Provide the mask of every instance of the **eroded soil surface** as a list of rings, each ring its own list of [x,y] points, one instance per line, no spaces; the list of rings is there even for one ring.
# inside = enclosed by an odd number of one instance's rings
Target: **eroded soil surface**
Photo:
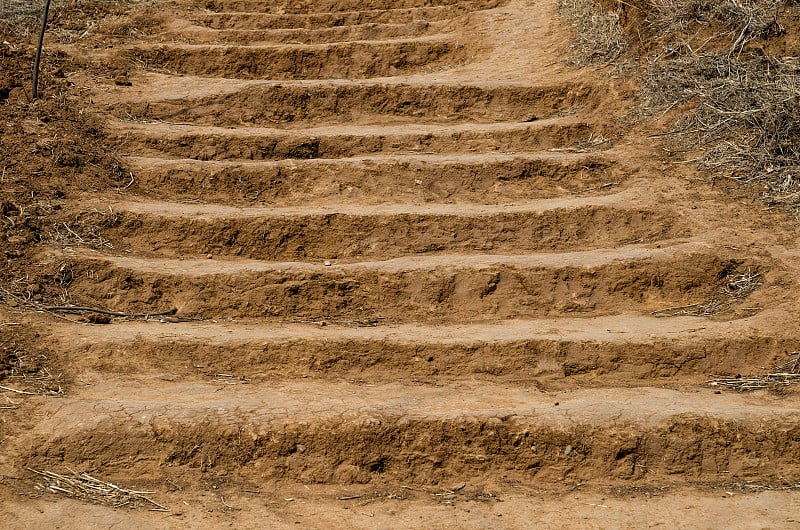
[[[665,161],[651,130],[635,123],[633,89],[606,70],[568,67],[570,34],[549,0],[328,0],[320,2],[217,0],[159,2],[116,15],[82,37],[49,42],[74,69],[62,72],[76,109],[91,108],[99,127],[85,141],[102,143],[110,158],[72,167],[113,167],[117,179],[100,186],[87,176],[52,199],[53,222],[30,237],[16,233],[24,207],[4,202],[9,277],[0,311],[3,400],[0,503],[5,527],[175,527],[182,526],[394,528],[591,527],[785,527],[796,525],[800,463],[800,409],[792,386],[741,394],[704,385],[712,376],[758,375],[798,357],[796,222],[709,184],[685,165]],[[61,496],[30,470],[81,471],[152,495],[168,512],[107,507]],[[29,272],[15,261],[33,255]]]

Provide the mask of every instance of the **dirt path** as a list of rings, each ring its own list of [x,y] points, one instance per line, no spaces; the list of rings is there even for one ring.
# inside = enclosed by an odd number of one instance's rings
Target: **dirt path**
[[[75,218],[59,247],[42,248],[40,258],[64,276],[65,303],[129,313],[128,319],[87,313],[0,314],[0,321],[24,326],[66,358],[68,384],[64,398],[27,397],[3,443],[4,510],[12,527],[44,527],[72,512],[96,527],[182,526],[404,528],[568,527],[593,528],[658,526],[752,528],[793,526],[800,471],[795,391],[734,394],[703,385],[711,375],[755,375],[791,359],[798,347],[796,231],[792,223],[695,180],[686,168],[660,161],[657,144],[624,118],[633,103],[623,85],[602,71],[578,71],[566,65],[568,37],[549,0],[446,0],[282,2],[215,0],[164,7],[162,32],[139,38],[119,38],[105,49],[63,44],[63,51],[127,69],[131,87],[76,73],[73,82],[88,88],[130,173],[130,183],[116,192],[91,192],[62,206]],[[36,479],[24,469],[76,469],[153,492],[171,513],[117,511],[48,495],[33,500]]]

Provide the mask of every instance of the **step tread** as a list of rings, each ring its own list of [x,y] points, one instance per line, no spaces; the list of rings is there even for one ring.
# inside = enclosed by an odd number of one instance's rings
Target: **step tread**
[[[317,44],[255,44],[241,45],[210,43],[198,43],[200,44],[178,42],[170,43],[137,44],[120,47],[119,50],[139,50],[172,49],[192,51],[203,50],[284,50],[318,50],[341,47],[351,47],[355,45],[367,45],[372,47],[389,46],[394,46],[398,44],[407,44],[449,41],[453,40],[453,36],[447,32],[438,34],[427,35],[404,38],[399,38],[376,40],[358,40],[343,42],[332,42]]]
[[[335,274],[362,271],[377,271],[387,273],[399,273],[418,270],[449,269],[477,269],[501,266],[528,268],[592,268],[620,261],[651,261],[664,260],[683,254],[687,256],[710,249],[711,245],[698,241],[682,241],[669,245],[664,242],[659,245],[632,245],[583,251],[503,255],[471,254],[445,254],[401,257],[392,259],[343,263],[302,262],[298,261],[276,262],[248,259],[187,259],[147,258],[128,255],[111,255],[85,250],[67,253],[59,252],[57,256],[64,257],[107,261],[117,267],[136,271],[186,276],[231,275],[248,272],[280,271],[285,272],[309,272]]]
[[[207,342],[230,345],[252,342],[277,343],[293,341],[374,341],[386,343],[419,344],[453,344],[510,343],[531,340],[553,340],[567,342],[640,343],[661,340],[729,338],[733,336],[758,335],[762,329],[774,337],[774,322],[789,322],[789,314],[779,309],[766,309],[753,316],[732,321],[715,320],[703,317],[683,317],[660,318],[639,313],[625,313],[602,316],[549,318],[435,325],[414,324],[393,324],[364,327],[294,323],[265,323],[261,321],[243,320],[225,323],[208,321],[168,323],[148,322],[118,322],[101,326],[84,326],[63,322],[53,323],[51,327],[54,338],[68,336],[73,346],[80,344],[115,343],[146,340]]]
[[[474,154],[470,153],[416,154],[412,153],[361,155],[352,157],[329,159],[249,160],[216,160],[172,159],[130,155],[125,157],[126,161],[139,167],[168,167],[185,166],[191,168],[210,168],[245,167],[252,168],[281,166],[326,165],[326,166],[368,164],[401,164],[411,162],[418,162],[434,165],[474,164],[479,165],[496,162],[527,161],[548,161],[568,163],[582,161],[606,160],[614,161],[614,153],[599,152],[539,151],[526,153],[484,153]]]
[[[629,210],[644,207],[644,189],[630,188],[617,193],[548,199],[520,202],[512,204],[444,203],[407,204],[396,203],[374,204],[335,204],[324,206],[308,206],[246,207],[211,204],[178,203],[162,201],[131,200],[121,201],[115,198],[87,200],[75,205],[72,209],[84,211],[94,206],[99,210],[125,211],[135,214],[177,218],[190,217],[197,220],[240,219],[299,216],[323,216],[336,215],[366,217],[389,217],[405,215],[427,216],[481,217],[508,214],[533,214],[558,210],[568,210],[592,207],[609,207]]]
[[[523,131],[527,129],[536,129],[561,124],[566,126],[586,122],[576,117],[555,117],[528,122],[507,122],[477,123],[473,122],[450,124],[414,124],[410,123],[385,125],[338,125],[318,126],[295,130],[290,130],[272,127],[245,127],[233,128],[203,125],[177,124],[162,122],[134,122],[109,120],[108,128],[114,135],[139,134],[151,137],[178,137],[190,135],[222,136],[235,138],[246,137],[266,137],[275,136],[288,137],[382,136],[440,134],[469,132],[488,133],[506,131]]]
[[[364,422],[380,418],[432,421],[462,420],[467,422],[510,417],[514,422],[568,427],[578,425],[633,424],[639,426],[658,426],[682,416],[712,418],[722,421],[786,421],[800,419],[800,404],[769,395],[715,394],[713,390],[700,388],[693,392],[649,387],[592,389],[545,393],[532,388],[512,387],[485,382],[461,381],[438,386],[388,383],[370,385],[333,381],[272,381],[264,383],[230,384],[211,381],[193,382],[138,378],[119,379],[87,374],[83,378],[88,384],[80,389],[76,396],[48,402],[44,407],[54,409],[52,416],[37,428],[46,428],[55,421],[63,433],[78,425],[83,429],[112,418],[126,418],[139,423],[174,421],[187,422],[204,418],[215,423],[234,424],[245,422],[256,424],[292,424],[329,421]]]

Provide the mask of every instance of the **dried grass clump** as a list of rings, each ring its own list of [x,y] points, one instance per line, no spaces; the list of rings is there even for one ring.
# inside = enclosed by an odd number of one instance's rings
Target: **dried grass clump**
[[[744,183],[758,182],[764,186],[766,202],[791,206],[796,211],[800,210],[800,64],[800,58],[772,56],[764,53],[764,44],[786,31],[780,22],[782,9],[798,3],[792,0],[751,0],[712,2],[696,0],[650,0],[651,11],[645,20],[646,29],[659,37],[663,45],[657,56],[652,58],[643,83],[644,109],[653,113],[679,109],[678,117],[668,135],[670,148],[698,162],[701,169],[709,170],[713,176],[731,178]]]
[[[699,316],[711,317],[734,310],[735,304],[745,298],[763,284],[762,273],[749,267],[742,272],[734,262],[720,271],[716,277],[720,285],[718,292],[724,297],[715,297],[705,302],[664,309],[650,313],[656,317]]]
[[[67,246],[74,245],[85,245],[97,249],[114,248],[110,241],[103,236],[103,229],[119,224],[120,219],[119,215],[111,210],[104,211],[94,210],[81,212],[68,222],[58,222],[53,224],[45,239],[54,242]]]
[[[101,33],[105,35],[138,35],[148,33],[154,23],[151,19],[149,11],[142,9],[154,6],[155,0],[52,0],[48,33],[59,42],[73,42],[95,33]],[[0,32],[6,32],[24,38],[31,38],[38,34],[45,0],[0,0]],[[140,9],[137,14],[129,14],[130,5],[135,3]]]
[[[80,473],[71,471],[66,475],[44,470],[36,470],[28,467],[27,469],[40,477],[35,483],[36,490],[59,494],[96,504],[101,504],[118,508],[124,507],[129,509],[142,508],[147,508],[153,511],[169,511],[166,507],[154,501],[149,496],[155,492],[143,491],[137,491],[119,486],[110,482],[98,479],[85,472]]]
[[[0,0],[0,29],[15,34],[26,36],[31,36],[34,32],[35,25],[39,24],[44,2],[40,0]]]
[[[747,376],[737,375],[733,377],[716,377],[706,382],[706,385],[715,388],[734,390],[742,392],[767,389],[779,392],[789,386],[800,382],[800,352],[792,352],[788,360],[773,367],[769,373],[756,376]]]
[[[0,346],[0,409],[7,409],[18,408],[23,403],[18,399],[22,396],[59,396],[63,394],[61,372],[55,369],[50,359],[45,354],[35,354],[10,341],[5,341]]]
[[[572,50],[571,63],[576,66],[585,66],[593,64],[607,64],[616,60],[627,50],[627,42],[620,23],[620,17],[618,11],[605,11],[599,8],[594,0],[558,0],[558,10],[562,17],[569,21],[575,30],[574,42],[571,46]]]
[[[778,21],[779,9],[784,2],[780,0],[727,0],[719,1],[697,0],[648,0],[647,5],[647,14],[644,25],[655,35],[670,38],[685,38],[690,50],[694,53],[701,51],[695,46],[702,47],[718,39],[728,40],[732,52],[741,51],[747,43],[753,40],[781,33],[782,29]],[[711,30],[712,35],[703,35],[702,40],[692,48],[688,41],[702,33],[704,28]]]

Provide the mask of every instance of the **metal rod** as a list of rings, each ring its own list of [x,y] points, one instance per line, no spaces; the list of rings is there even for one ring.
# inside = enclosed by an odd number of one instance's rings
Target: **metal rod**
[[[47,23],[51,1],[52,0],[46,0],[42,21],[38,44],[34,64],[32,87],[32,99],[38,99],[38,83],[40,60]]]

